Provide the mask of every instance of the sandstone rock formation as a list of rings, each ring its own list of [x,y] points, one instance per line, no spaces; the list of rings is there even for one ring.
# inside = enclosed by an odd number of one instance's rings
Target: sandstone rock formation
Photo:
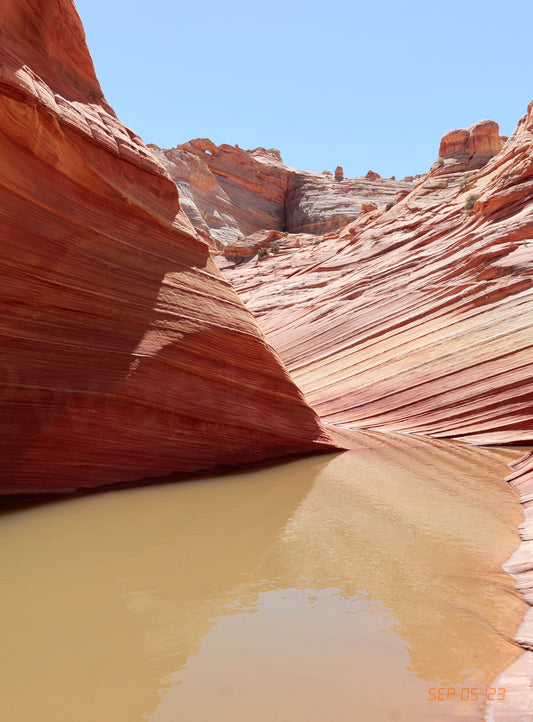
[[[512,465],[514,471],[506,478],[520,495],[521,501],[523,505],[525,518],[524,522],[520,527],[520,532],[523,543],[507,564],[508,571],[518,576],[518,588],[524,595],[529,604],[533,607],[533,467],[533,450]],[[533,651],[533,617],[529,622],[528,641],[529,646]]]
[[[213,266],[208,246],[181,210],[175,184],[136,135],[117,120],[101,93],[72,0],[53,0],[44,7],[36,0],[6,0],[0,7],[0,241],[2,248],[2,337],[0,404],[2,493],[62,491],[246,462],[327,447],[328,437],[231,286]]]
[[[206,139],[197,139],[171,149],[162,150],[152,145],[153,153],[167,169],[179,189],[182,207],[196,228],[209,233],[221,247],[231,244],[260,230],[276,230],[291,233],[306,233],[319,234],[338,229],[358,216],[363,202],[374,202],[378,205],[383,205],[392,200],[398,192],[408,193],[412,189],[415,179],[400,181],[381,179],[377,173],[369,172],[365,178],[344,178],[342,168],[338,167],[333,178],[331,172],[315,173],[285,167],[278,150],[259,148],[249,151],[225,144],[218,146]]]
[[[361,209],[361,213],[366,213],[377,210],[378,207],[376,203],[372,202],[363,202],[362,205]]]
[[[519,493],[524,512],[525,519],[519,529],[522,540],[522,544],[506,565],[506,570],[517,577],[517,586],[533,608],[533,451],[531,451],[518,461],[512,464],[513,472],[506,478],[509,482]],[[526,625],[522,628],[520,635],[525,647],[533,651],[533,614],[529,614]]]
[[[533,452],[531,452],[517,462],[511,464],[515,471],[506,479],[519,493],[525,516],[525,520],[519,527],[522,543],[505,565],[504,569],[515,578],[517,588],[524,597],[530,606],[521,625],[514,636],[515,642],[525,650],[523,654],[497,677],[493,684],[506,689],[505,702],[497,707],[492,703],[488,705],[487,713],[495,719],[527,719],[533,706],[533,689],[531,683],[533,675],[533,470]]]
[[[402,190],[411,191],[413,187],[413,182],[396,181],[381,179],[355,178],[343,178],[342,182],[333,181],[324,176],[310,172],[296,171],[289,178],[286,200],[286,230],[292,233],[309,233],[318,235],[337,230],[355,219],[360,212],[363,203],[374,203],[380,207],[393,200],[396,193]]]
[[[497,125],[485,122],[470,128],[465,142],[476,164],[486,163],[476,171],[460,172],[463,152],[447,133],[440,150],[450,154],[443,164],[436,163],[427,177],[386,213],[371,211],[323,241],[265,261],[258,276],[252,264],[224,270],[233,281],[312,406],[325,421],[346,426],[454,437],[473,443],[501,443],[533,440],[533,153],[533,102],[504,148],[488,159],[497,146]]]
[[[276,150],[249,151],[198,140],[169,151],[151,150],[116,118],[100,90],[72,0],[5,0],[0,7],[0,221],[3,344],[0,359],[1,494],[59,492],[250,462],[341,446],[348,427],[459,438],[472,443],[533,442],[533,102],[506,145],[491,120],[445,135],[438,160],[425,179],[384,180],[371,170],[361,180],[287,169]],[[532,602],[533,576],[532,552],[533,456],[518,463],[511,479],[525,505],[524,543],[507,567],[519,577],[519,588]],[[283,253],[269,255],[260,265],[221,263],[250,308],[246,309],[228,280],[220,276],[210,256],[212,237],[222,246],[247,236],[235,258],[280,239]],[[518,638],[526,649],[533,649],[533,627],[530,615]],[[522,681],[533,672],[533,655],[528,651],[521,660]],[[316,414],[337,428],[326,432]]]
[[[151,150],[117,119],[101,93],[72,0],[56,0],[44,15],[36,0],[7,1],[0,10],[1,45],[0,108],[2,163],[0,185],[4,304],[1,403],[6,491],[63,488],[117,482],[264,458],[326,446],[329,439],[240,300],[212,263],[208,243],[218,229],[220,242],[246,237],[235,258],[279,240],[281,249],[261,264],[226,268],[318,414],[333,424],[457,437],[476,443],[531,440],[532,201],[532,106],[504,147],[496,124],[488,120],[444,136],[440,160],[422,182],[384,180],[371,170],[363,180],[287,169],[277,151],[221,146],[199,139],[169,151]],[[163,160],[182,190],[183,209],[174,185],[153,154]],[[397,201],[385,214],[384,204]]]
[[[262,229],[284,230],[285,222],[284,202],[289,172],[275,149],[267,150],[260,147],[250,152],[224,144],[218,147],[206,139],[196,139],[170,150],[161,150],[151,145],[154,154],[167,169],[178,188],[183,208],[195,226],[209,232],[216,240],[225,245]]]
[[[438,159],[450,161],[446,170],[449,173],[452,165],[454,171],[477,169],[483,167],[488,161],[501,150],[504,144],[503,137],[499,135],[499,128],[496,122],[489,120],[483,120],[465,129],[455,129],[446,133],[441,140]]]
[[[232,244],[226,246],[224,250],[224,256],[229,259],[242,259],[252,257],[260,248],[267,249],[271,248],[274,243],[279,243],[280,240],[285,238],[285,234],[279,231],[273,230],[268,231],[258,231]]]

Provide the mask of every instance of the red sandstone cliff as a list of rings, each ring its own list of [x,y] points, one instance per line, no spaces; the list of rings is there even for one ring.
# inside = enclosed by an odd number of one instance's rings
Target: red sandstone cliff
[[[208,247],[181,210],[175,185],[140,139],[119,121],[105,101],[96,78],[79,19],[71,0],[5,0],[0,7],[0,237],[2,252],[2,348],[0,361],[1,493],[68,490],[257,460],[324,447],[329,439],[233,289],[212,264]]]
[[[171,149],[163,151],[152,145],[153,153],[167,169],[179,189],[184,211],[198,229],[207,232],[223,246],[230,246],[230,253],[237,254],[240,247],[246,249],[251,246],[245,241],[232,250],[236,241],[262,230],[275,230],[283,232],[320,234],[332,230],[337,230],[357,216],[365,202],[373,202],[382,205],[392,201],[397,193],[411,191],[413,184],[412,178],[401,181],[380,178],[378,174],[371,171],[364,178],[344,178],[342,171],[334,177],[330,172],[316,173],[292,169],[283,164],[278,150],[259,148],[249,151],[225,144],[218,146],[206,139],[197,139]]]
[[[390,209],[370,210],[341,231],[266,258],[259,264],[254,262],[235,266],[222,260],[228,278],[232,280],[308,400],[324,421],[353,427],[409,432],[459,438],[474,443],[533,441],[533,102],[511,138],[504,145],[495,123],[486,120],[468,129],[452,131],[443,138],[440,155],[427,177]]]
[[[491,120],[445,134],[438,161],[416,188],[368,173],[366,179],[345,179],[339,167],[335,177],[287,169],[276,150],[247,151],[197,140],[171,151],[154,151],[173,173],[180,163],[185,176],[178,182],[189,221],[168,173],[134,133],[119,122],[102,95],[84,39],[83,30],[71,0],[52,0],[44,10],[36,0],[7,0],[0,9],[0,240],[3,250],[3,295],[0,412],[4,493],[75,488],[190,471],[321,448],[330,440],[232,287],[219,274],[195,225],[210,239],[218,226],[223,241],[268,228],[249,243],[268,246],[279,241],[280,250],[259,264],[223,265],[319,416],[333,424],[457,437],[476,443],[532,440],[532,356],[533,104],[507,143]],[[360,214],[348,226],[316,238],[303,232],[333,227]],[[382,206],[391,197],[397,202],[388,211]],[[203,208],[212,202],[212,218]]]

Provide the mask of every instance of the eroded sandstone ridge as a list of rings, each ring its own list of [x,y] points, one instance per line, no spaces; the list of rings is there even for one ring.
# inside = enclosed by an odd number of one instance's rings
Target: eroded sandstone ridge
[[[229,245],[230,253],[236,255],[240,249],[250,249],[246,237],[262,230],[275,230],[283,232],[321,234],[331,230],[337,230],[358,215],[364,202],[391,203],[398,192],[412,190],[413,179],[384,179],[371,170],[364,178],[345,178],[341,167],[336,168],[335,176],[330,172],[316,173],[289,168],[283,162],[278,150],[259,148],[249,151],[225,144],[217,146],[208,139],[197,139],[165,151],[151,145],[154,154],[167,169],[179,189],[183,209],[198,230],[206,232],[222,247]]]
[[[210,258],[209,249],[180,208],[176,187],[139,138],[118,120],[104,98],[96,78],[79,18],[71,0],[51,0],[44,5],[37,0],[5,0],[0,7],[0,240],[2,247],[2,341],[0,401],[2,493],[66,490],[253,461],[328,446],[328,437],[228,281],[222,278]]]
[[[473,443],[532,442],[533,436],[533,101],[508,142],[499,136],[497,124],[486,120],[468,129],[452,131],[442,140],[440,156],[427,176],[409,193],[400,193],[393,207],[369,208],[345,228],[310,242],[302,236],[264,259],[236,265],[225,259],[219,262],[253,312],[308,400],[324,421],[347,426],[457,438]]]
[[[505,702],[497,707],[493,701],[487,705],[487,719],[528,719],[533,708],[533,690],[531,682],[533,675],[533,451],[518,461],[511,464],[515,471],[506,479],[520,495],[520,499],[523,506],[525,520],[519,527],[522,543],[503,567],[507,572],[515,577],[516,586],[530,606],[527,611],[524,619],[514,636],[515,642],[525,650],[522,655],[496,678],[492,684],[506,689]]]

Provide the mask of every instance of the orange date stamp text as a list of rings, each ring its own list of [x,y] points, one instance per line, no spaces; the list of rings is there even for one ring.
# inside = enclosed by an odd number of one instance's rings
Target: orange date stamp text
[[[445,701],[453,699],[464,701],[501,701],[505,700],[505,688],[487,687],[464,687],[460,688],[454,687],[436,687],[428,689],[428,701]]]

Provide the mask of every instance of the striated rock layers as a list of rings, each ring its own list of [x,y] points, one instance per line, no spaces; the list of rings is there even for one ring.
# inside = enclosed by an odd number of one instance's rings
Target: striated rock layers
[[[495,123],[485,121],[467,130],[445,135],[440,157],[424,180],[387,211],[370,209],[338,233],[264,259],[261,264],[221,265],[255,315],[308,400],[324,421],[345,426],[458,438],[473,443],[532,442],[533,432],[533,101],[512,136],[503,146]]]
[[[290,170],[283,164],[278,151],[259,148],[249,152],[229,145],[218,146],[206,139],[196,139],[170,150],[161,150],[151,145],[153,153],[167,169],[179,189],[183,209],[196,227],[210,234],[221,246],[263,229],[283,229],[285,225],[284,199]]]
[[[372,177],[332,179],[328,175],[299,171],[290,175],[287,191],[286,208],[286,230],[292,233],[303,233],[322,234],[339,229],[356,218],[365,203],[373,203],[383,205],[394,200],[395,195],[403,190],[410,191],[413,186],[413,181],[399,181],[381,178],[378,174]]]
[[[238,240],[261,230],[276,230],[291,233],[305,233],[320,234],[340,228],[357,217],[364,202],[374,202],[381,205],[393,200],[398,192],[411,191],[414,179],[403,180],[385,179],[370,171],[365,178],[345,178],[339,165],[334,176],[327,172],[321,174],[288,168],[282,161],[278,150],[259,148],[249,151],[225,144],[218,146],[206,139],[197,139],[165,151],[151,145],[154,154],[166,168],[178,187],[183,209],[197,229],[210,234],[221,247],[234,244]]]
[[[487,719],[528,719],[533,708],[533,690],[531,682],[533,675],[533,451],[511,465],[515,470],[507,479],[519,494],[525,518],[519,529],[522,541],[520,545],[503,567],[510,574],[514,576],[517,588],[530,606],[523,621],[514,636],[515,642],[525,650],[521,656],[498,676],[492,684],[506,689],[505,702],[497,707],[493,702],[487,705]]]
[[[2,348],[0,361],[1,491],[5,493],[62,491],[246,462],[327,447],[330,441],[240,299],[211,262],[209,249],[181,210],[175,185],[139,138],[118,121],[102,95],[85,43],[83,29],[71,0],[52,0],[44,7],[36,0],[5,0],[0,7],[0,241],[2,248]]]

